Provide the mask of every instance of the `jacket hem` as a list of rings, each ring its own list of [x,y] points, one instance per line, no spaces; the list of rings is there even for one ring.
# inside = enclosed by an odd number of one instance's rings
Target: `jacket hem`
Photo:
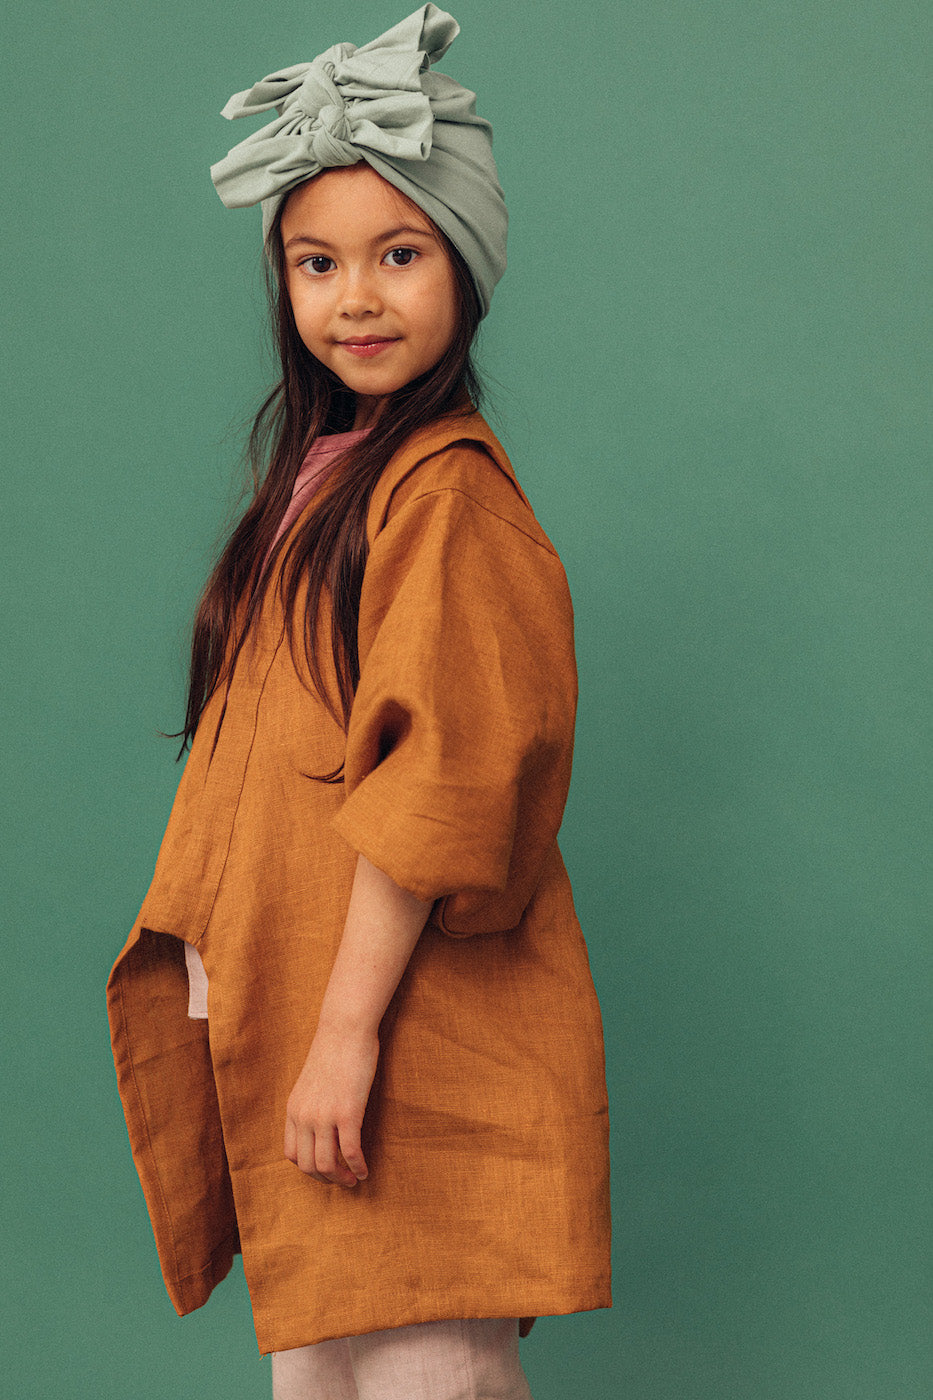
[[[213,1248],[209,1261],[200,1269],[181,1278],[168,1279],[163,1270],[163,1278],[172,1304],[179,1316],[186,1316],[206,1303],[214,1289],[230,1273],[234,1257],[240,1250],[238,1234],[234,1232]]]
[[[549,1316],[565,1316],[612,1307],[611,1291],[608,1284],[592,1289],[568,1301],[523,1297],[511,1307],[507,1301],[486,1305],[473,1299],[458,1303],[456,1299],[442,1310],[428,1306],[401,1310],[390,1318],[373,1318],[364,1325],[351,1327],[335,1322],[329,1324],[320,1321],[310,1324],[300,1319],[275,1322],[265,1319],[254,1305],[255,1325],[260,1353],[266,1355],[334,1339],[431,1321],[478,1318],[516,1317],[521,1325],[530,1324],[519,1334],[525,1337],[537,1319]]]

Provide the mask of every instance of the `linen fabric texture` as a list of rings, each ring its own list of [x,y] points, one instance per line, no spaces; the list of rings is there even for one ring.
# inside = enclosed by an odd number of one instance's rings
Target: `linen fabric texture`
[[[279,204],[292,189],[326,169],[364,161],[421,208],[450,239],[470,268],[484,317],[506,263],[507,213],[492,151],[492,126],[475,112],[475,94],[446,75],[431,72],[429,66],[442,58],[460,30],[453,16],[428,3],[382,35],[361,47],[339,42],[311,61],[276,71],[229,100],[221,114],[232,119],[275,110],[277,118],[237,145],[210,172],[222,201],[230,208],[262,203],[264,240],[268,238]]]
[[[608,1121],[600,1013],[568,880],[556,842],[570,775],[576,692],[572,609],[563,568],[516,481],[505,452],[478,412],[453,413],[411,437],[383,471],[368,514],[369,552],[358,617],[361,674],[346,735],[334,721],[289,649],[277,589],[271,585],[231,677],[205,708],[181,781],[148,895],[109,980],[108,1001],[119,1088],[167,1288],[179,1314],[201,1306],[241,1249],[261,1352],[434,1320],[560,1314],[610,1305]],[[286,1102],[307,1053],[341,934],[359,852],[434,908],[382,1024],[380,1061],[363,1126],[370,1178],[350,1191],[314,1182],[282,1155]],[[188,1019],[183,939],[197,946],[209,977],[209,1022]],[[344,786],[313,781],[346,761]],[[325,657],[331,619],[320,617]]]
[[[300,467],[293,486],[291,499],[266,554],[265,566],[279,539],[296,520],[325,479],[337,458],[349,447],[362,440],[372,429],[364,429],[320,436],[311,446]],[[186,942],[184,948],[189,986],[188,1016],[206,1019],[208,1015],[207,999],[208,985],[206,973],[198,951],[192,944]]]

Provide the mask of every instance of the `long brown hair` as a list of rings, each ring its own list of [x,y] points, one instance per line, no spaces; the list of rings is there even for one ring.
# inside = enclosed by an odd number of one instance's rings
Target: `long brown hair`
[[[388,461],[413,432],[445,415],[480,407],[484,391],[470,352],[481,317],[480,301],[465,261],[446,236],[433,226],[454,267],[458,323],[450,346],[432,369],[390,395],[372,431],[338,458],[327,486],[288,545],[280,580],[288,638],[297,668],[302,654],[316,692],[345,730],[359,676],[357,633],[361,589],[367,556],[366,517],[373,490]],[[318,436],[352,429],[356,396],[308,351],[298,334],[286,286],[285,262],[280,229],[283,201],[270,234],[266,278],[274,340],[282,375],[256,413],[247,450],[253,477],[253,498],[225,544],[205,586],[194,620],[187,704],[180,756],[192,741],[205,705],[220,685],[228,684],[245,637],[260,609],[274,570],[262,567],[290,498],[302,460]],[[336,698],[326,688],[317,622],[321,601],[326,594],[332,602],[330,647],[337,681]],[[339,781],[340,768],[323,780]],[[286,546],[279,540],[273,558]]]

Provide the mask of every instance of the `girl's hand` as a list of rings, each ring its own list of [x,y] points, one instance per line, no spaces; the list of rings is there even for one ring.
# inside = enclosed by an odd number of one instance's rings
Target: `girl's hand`
[[[376,1034],[338,1033],[320,1024],[303,1068],[289,1097],[286,1115],[284,1155],[310,1177],[322,1183],[352,1187],[369,1175],[361,1144],[362,1123],[377,1064],[380,1047]]]
[[[287,1103],[284,1156],[317,1181],[351,1187],[368,1176],[368,1170],[361,1147],[361,1128],[379,1057],[378,1029],[433,905],[405,890],[360,854],[357,863],[344,931],[327,986],[312,1046]]]

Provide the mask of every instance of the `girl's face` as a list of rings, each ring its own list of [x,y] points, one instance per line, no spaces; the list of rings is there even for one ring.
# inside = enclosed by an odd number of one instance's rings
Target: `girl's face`
[[[370,427],[376,420],[385,397],[432,368],[451,344],[459,316],[454,269],[442,242],[427,216],[364,162],[325,171],[289,194],[281,219],[286,284],[298,332],[306,348],[356,394],[355,428]]]

